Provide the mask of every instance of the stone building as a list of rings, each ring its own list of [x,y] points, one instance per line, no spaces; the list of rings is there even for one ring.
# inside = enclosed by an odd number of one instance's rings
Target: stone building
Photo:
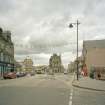
[[[62,64],[61,57],[60,55],[54,54],[50,57],[49,62],[49,69],[54,73],[63,73],[64,72],[64,68]]]
[[[33,70],[33,62],[31,58],[29,57],[28,57],[24,59],[23,64],[23,68],[22,66],[23,70],[23,71],[28,72],[32,72]]]
[[[43,74],[47,73],[47,70],[48,66],[46,65],[38,65],[34,67],[35,69],[35,73],[39,74]]]
[[[73,73],[76,69],[76,65],[77,67],[76,62],[70,62],[68,65],[68,73]]]
[[[0,30],[0,76],[4,76],[2,75],[7,72],[11,72],[14,71],[14,45],[11,39],[11,32],[9,31],[3,31],[1,27]]]
[[[105,68],[105,39],[103,40],[92,40],[84,41],[83,44],[83,49],[82,54],[83,52],[82,56],[83,55],[84,64],[86,64],[88,72],[89,74],[92,67],[99,68]]]
[[[22,68],[23,62],[19,62],[15,61],[15,71],[18,72],[22,72],[24,70]]]
[[[81,72],[83,65],[83,59],[82,55],[78,57],[78,63],[76,58],[75,60],[70,62],[68,65],[68,71],[69,73],[76,72],[77,72],[77,62],[78,64],[78,70]]]

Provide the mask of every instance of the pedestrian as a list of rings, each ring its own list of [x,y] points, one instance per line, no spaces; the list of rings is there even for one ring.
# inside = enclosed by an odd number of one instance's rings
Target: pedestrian
[[[81,74],[83,77],[84,75],[84,73],[82,69]]]
[[[101,77],[100,73],[99,72],[98,77],[99,81]]]
[[[85,78],[87,75],[88,77],[87,68],[86,63],[85,65],[84,63],[83,70]]]

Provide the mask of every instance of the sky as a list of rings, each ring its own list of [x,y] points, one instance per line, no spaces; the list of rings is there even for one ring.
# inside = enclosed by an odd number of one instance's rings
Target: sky
[[[10,30],[12,34],[12,39],[14,43],[15,49],[15,59],[18,61],[22,61],[28,56],[30,56],[33,60],[35,65],[46,64],[48,64],[50,56],[54,53],[61,54],[63,64],[66,65],[72,61],[76,58],[76,25],[73,26],[73,28],[69,28],[69,24],[72,23],[76,23],[77,19],[80,23],[78,33],[79,31],[79,55],[81,55],[83,40],[88,40],[105,39],[105,0],[0,0],[0,27],[2,27],[4,31],[5,30]]]

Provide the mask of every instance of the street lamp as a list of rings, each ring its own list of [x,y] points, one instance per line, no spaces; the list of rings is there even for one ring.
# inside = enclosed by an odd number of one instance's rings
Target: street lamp
[[[76,57],[77,63],[77,80],[79,80],[78,76],[79,77],[78,75],[79,73],[78,67],[79,69],[78,64],[78,25],[80,24],[78,20],[77,21],[76,23],[70,23],[69,26],[71,28],[73,28],[73,25],[76,25],[77,29],[77,59]]]

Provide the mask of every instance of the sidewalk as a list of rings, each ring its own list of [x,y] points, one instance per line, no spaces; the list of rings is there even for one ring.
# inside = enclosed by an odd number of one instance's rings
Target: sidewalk
[[[80,77],[78,81],[75,79],[73,80],[72,85],[75,87],[86,89],[98,91],[105,91],[105,81],[98,80],[89,78],[90,77],[81,77],[81,79]]]

